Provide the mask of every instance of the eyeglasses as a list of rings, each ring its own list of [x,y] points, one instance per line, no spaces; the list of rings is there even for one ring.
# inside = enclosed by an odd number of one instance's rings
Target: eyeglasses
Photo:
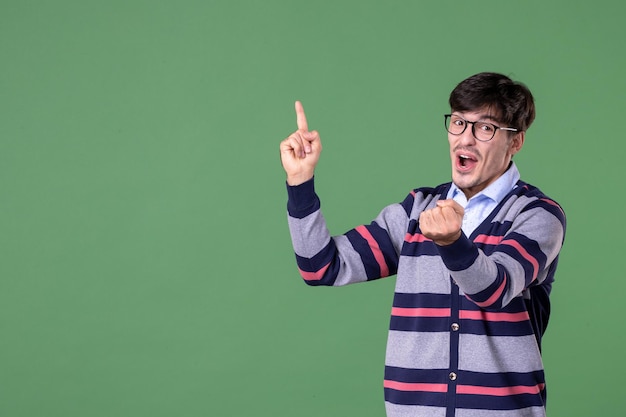
[[[446,114],[444,117],[446,130],[453,135],[461,135],[466,129],[469,123],[471,124],[472,134],[477,140],[485,142],[490,141],[495,136],[497,129],[516,132],[519,130],[518,129],[507,127],[500,127],[488,122],[476,121],[474,122],[468,121],[457,115],[451,114]]]

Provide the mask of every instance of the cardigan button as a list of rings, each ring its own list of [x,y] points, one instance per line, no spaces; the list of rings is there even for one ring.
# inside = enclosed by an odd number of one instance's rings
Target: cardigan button
[[[451,330],[455,332],[459,330],[460,329],[460,325],[457,323],[452,323],[451,326]]]
[[[456,381],[457,379],[457,374],[455,372],[451,372],[449,375],[449,379],[452,381]]]

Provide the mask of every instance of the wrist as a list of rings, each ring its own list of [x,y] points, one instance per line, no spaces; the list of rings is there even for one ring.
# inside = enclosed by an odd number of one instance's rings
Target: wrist
[[[441,239],[433,240],[434,243],[439,246],[448,246],[454,243],[460,238],[462,233],[460,229],[459,231],[452,236],[446,237],[445,239]]]
[[[314,175],[312,173],[310,174],[306,173],[308,174],[288,175],[286,181],[289,186],[295,186],[300,185],[312,179]]]

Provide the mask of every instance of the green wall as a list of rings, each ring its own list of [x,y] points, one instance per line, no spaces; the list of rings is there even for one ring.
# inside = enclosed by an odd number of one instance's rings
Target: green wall
[[[240,1],[30,1],[0,0],[0,415],[9,417],[156,416],[383,416],[382,377],[386,332],[394,278],[338,289],[305,287],[298,276],[286,225],[284,175],[278,157],[278,143],[295,129],[294,100],[303,100],[311,128],[320,130],[325,147],[316,177],[325,213],[334,234],[372,219],[383,206],[401,200],[411,188],[448,181],[450,169],[442,120],[450,90],[463,78],[483,70],[503,72],[526,83],[535,95],[539,114],[516,161],[524,177],[563,204],[568,216],[568,234],[553,295],[553,316],[544,344],[551,417],[619,416],[624,412],[624,274],[621,265],[624,231],[624,142],[626,6],[616,1],[325,1],[250,0]]]

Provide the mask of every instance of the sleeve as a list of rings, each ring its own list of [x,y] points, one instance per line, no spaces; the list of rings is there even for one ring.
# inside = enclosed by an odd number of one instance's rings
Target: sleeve
[[[298,268],[302,277],[307,284],[312,285],[338,286],[377,279],[396,274],[399,256],[408,221],[408,216],[403,204],[396,204],[386,207],[371,224],[358,226],[339,236],[331,236],[321,211],[321,204],[314,188],[314,179],[297,186],[287,186],[288,196],[288,223]]]
[[[463,234],[459,240],[451,245],[438,247],[439,253],[451,276],[468,298],[480,307],[487,310],[497,310],[503,308],[514,298],[530,287],[551,279],[556,269],[559,254],[564,241],[566,222],[564,213],[560,206],[552,200],[542,198],[534,201],[526,206],[515,218],[510,228],[503,236],[481,236],[477,240],[484,244],[495,246],[488,256]]]

